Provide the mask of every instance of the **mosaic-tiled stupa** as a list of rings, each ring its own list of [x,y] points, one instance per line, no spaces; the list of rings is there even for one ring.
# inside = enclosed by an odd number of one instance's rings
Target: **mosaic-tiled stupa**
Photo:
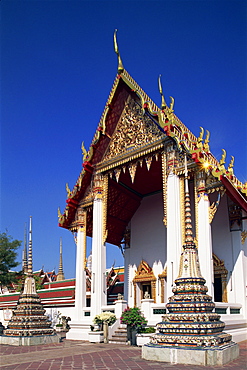
[[[0,337],[0,343],[4,344],[21,345],[31,345],[55,342],[60,341],[51,325],[51,323],[45,314],[45,310],[36,291],[35,280],[33,276],[32,265],[32,236],[31,217],[30,220],[30,232],[28,258],[27,276],[24,283],[24,289],[18,300],[16,309],[13,310],[13,314],[11,320],[10,320],[6,330],[4,330],[4,336]]]
[[[179,273],[172,291],[175,294],[169,298],[169,302],[166,306],[169,312],[162,317],[163,321],[156,325],[157,333],[152,336],[150,343],[143,348],[143,357],[147,359],[153,359],[180,363],[212,365],[221,364],[228,362],[238,356],[238,348],[237,344],[232,342],[232,336],[223,332],[225,326],[224,322],[220,321],[220,315],[214,312],[212,312],[215,306],[211,296],[207,294],[208,289],[205,285],[206,281],[201,274],[197,248],[193,239],[189,190],[188,186],[187,167],[186,156],[185,158],[185,242],[182,249],[180,260]],[[157,350],[154,349],[169,349],[157,358]],[[200,350],[193,353],[184,351],[193,349]],[[179,352],[171,352],[174,348],[183,350]],[[208,352],[208,350],[215,350],[218,349],[220,356],[214,351]],[[224,349],[228,349],[228,351],[224,353]]]

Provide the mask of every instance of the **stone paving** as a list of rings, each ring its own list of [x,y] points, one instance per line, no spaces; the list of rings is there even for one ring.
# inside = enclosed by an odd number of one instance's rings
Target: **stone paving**
[[[19,347],[4,345],[0,345],[0,368],[4,370],[72,370],[76,369],[91,370],[97,369],[104,370],[111,370],[115,369],[124,370],[156,370],[167,369],[180,370],[185,369],[189,370],[210,369],[230,369],[243,370],[247,369],[247,341],[239,343],[240,347],[240,354],[239,358],[223,366],[218,366],[212,367],[204,366],[182,365],[166,363],[160,363],[153,361],[146,361],[141,358],[141,348],[132,346],[112,344],[92,344],[88,342],[64,340],[60,343],[54,344],[23,347]]]

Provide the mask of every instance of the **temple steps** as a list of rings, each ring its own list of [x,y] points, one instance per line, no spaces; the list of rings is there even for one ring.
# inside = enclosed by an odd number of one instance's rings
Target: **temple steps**
[[[126,345],[128,344],[127,333],[127,328],[119,327],[118,328],[114,333],[110,339],[109,337],[109,343],[116,343]]]

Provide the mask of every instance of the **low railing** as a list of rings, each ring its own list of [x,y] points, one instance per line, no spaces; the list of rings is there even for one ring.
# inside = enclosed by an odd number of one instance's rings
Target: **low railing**
[[[237,303],[219,302],[215,302],[215,307],[214,312],[215,312],[221,315],[236,315],[242,314],[242,305]]]

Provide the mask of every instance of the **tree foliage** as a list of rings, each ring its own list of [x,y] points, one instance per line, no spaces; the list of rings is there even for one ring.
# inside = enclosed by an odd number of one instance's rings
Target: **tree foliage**
[[[4,233],[0,233],[0,285],[3,286],[7,286],[12,282],[16,280],[16,274],[10,271],[13,268],[17,267],[20,263],[16,261],[17,255],[17,250],[20,246],[21,245],[21,241],[17,240],[13,240],[13,238],[6,233],[8,232],[2,232]]]

